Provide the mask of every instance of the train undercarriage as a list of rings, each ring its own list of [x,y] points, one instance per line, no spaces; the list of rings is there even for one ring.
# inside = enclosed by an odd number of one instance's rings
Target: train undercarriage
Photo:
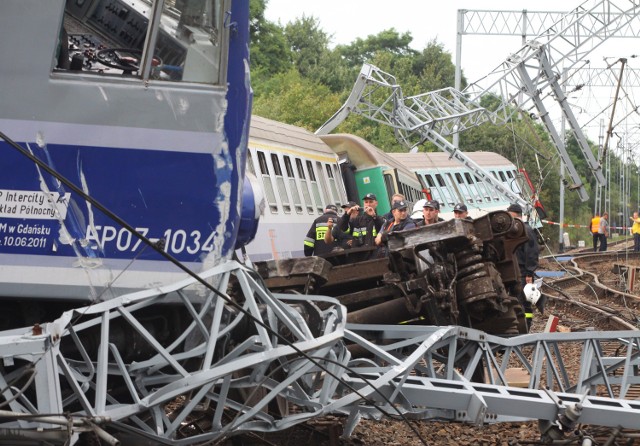
[[[300,259],[276,260],[256,263],[256,268],[269,288],[275,292],[311,293],[335,297],[348,309],[348,323],[382,324],[458,325],[482,330],[492,334],[519,334],[517,293],[519,285],[518,266],[513,257],[514,248],[528,240],[522,221],[512,218],[507,212],[497,211],[472,221],[455,219],[430,226],[391,234],[386,249],[366,247],[335,251],[325,256]]]

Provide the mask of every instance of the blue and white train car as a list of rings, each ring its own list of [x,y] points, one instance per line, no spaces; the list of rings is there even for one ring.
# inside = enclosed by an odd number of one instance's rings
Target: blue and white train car
[[[132,230],[152,240],[163,240],[164,251],[197,272],[233,255],[241,214],[240,199],[242,192],[251,103],[248,49],[249,1],[189,0],[162,1],[130,0],[4,0],[1,7],[0,24],[4,37],[1,47],[0,130],[0,297],[97,300],[182,279],[185,274],[132,234]],[[52,169],[119,218],[114,220],[42,166]]]

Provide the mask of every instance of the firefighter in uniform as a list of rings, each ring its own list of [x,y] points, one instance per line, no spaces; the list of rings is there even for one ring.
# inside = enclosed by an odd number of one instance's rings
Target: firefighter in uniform
[[[349,218],[345,218],[341,220],[342,230],[353,237],[353,247],[370,246],[375,246],[375,238],[380,231],[385,220],[376,213],[378,202],[375,194],[369,193],[363,197],[364,212],[361,215],[359,206],[352,207],[349,211]]]
[[[526,233],[529,241],[517,247],[514,253],[518,262],[521,280],[518,298],[524,309],[526,325],[526,331],[528,332],[531,326],[533,318],[533,307],[531,302],[524,296],[524,287],[528,284],[533,284],[534,280],[535,271],[538,267],[540,250],[535,232],[527,222],[524,222]],[[520,205],[514,203],[508,207],[507,212],[513,217],[522,219],[523,210]]]
[[[331,219],[333,223],[338,222],[338,208],[333,204],[329,204],[325,207],[323,215],[314,220],[308,232],[304,241],[304,256],[321,255],[331,252],[333,247],[325,242],[325,238],[328,228],[328,221]]]

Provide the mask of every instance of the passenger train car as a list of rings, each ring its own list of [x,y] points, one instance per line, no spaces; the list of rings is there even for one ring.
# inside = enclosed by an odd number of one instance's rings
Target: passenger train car
[[[264,209],[255,239],[246,247],[246,251],[252,260],[280,259],[303,256],[303,240],[313,220],[322,214],[326,205],[335,204],[339,208],[347,199],[337,156],[322,140],[312,133],[304,129],[253,115],[251,123],[247,164],[248,175],[254,175],[265,199]]]
[[[509,203],[445,153],[386,153],[358,136],[344,134],[336,134],[317,136],[303,129],[253,115],[250,131],[248,169],[257,179],[257,183],[265,197],[265,206],[255,239],[246,248],[247,255],[255,261],[303,256],[303,240],[314,219],[321,215],[327,203],[339,206],[349,200],[361,203],[361,198],[368,193],[375,193],[378,199],[378,214],[389,212],[391,196],[400,192],[412,203],[425,198],[439,200],[441,207],[441,215],[446,219],[453,217],[453,206],[460,201],[467,204],[471,216],[475,217],[494,210],[505,210]],[[495,153],[475,152],[467,155],[517,193],[521,193],[523,185],[515,166],[505,158]]]
[[[98,300],[183,279],[186,274],[162,256],[167,254],[197,272],[233,255],[241,217],[241,199],[251,103],[248,49],[249,2],[212,0],[124,0],[3,0],[0,27],[6,37],[0,45],[4,63],[0,64],[0,166],[0,297]],[[135,233],[159,244],[151,246],[143,242]]]
[[[444,219],[453,218],[453,208],[458,202],[467,205],[470,217],[475,218],[496,210],[505,210],[509,205],[509,201],[479,179],[471,172],[454,160],[446,153],[389,153],[398,162],[409,167],[411,171],[415,173],[424,186],[429,199],[437,200],[440,204],[440,214]],[[515,194],[522,195],[524,189],[531,195],[523,174],[519,173],[515,165],[501,155],[491,152],[465,152],[473,161],[500,181]]]
[[[386,153],[358,136],[345,134],[332,134],[319,136],[338,155],[347,188],[347,195],[349,199],[358,202],[366,193],[374,193],[378,199],[378,214],[382,215],[390,211],[390,200],[393,194],[400,193],[404,195],[408,201],[413,202],[424,198],[423,187],[414,174],[409,168],[390,153]]]

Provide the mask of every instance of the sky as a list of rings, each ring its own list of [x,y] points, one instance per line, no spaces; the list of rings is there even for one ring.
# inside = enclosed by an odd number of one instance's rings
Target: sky
[[[581,1],[561,0],[454,0],[435,1],[431,0],[397,0],[393,2],[386,0],[331,0],[313,1],[291,0],[267,0],[266,19],[283,25],[304,15],[316,17],[319,21],[321,29],[332,37],[332,45],[350,43],[358,37],[363,38],[393,27],[400,33],[409,31],[413,38],[413,47],[419,51],[434,39],[443,44],[445,51],[450,52],[455,63],[456,48],[458,9],[490,11],[504,10],[509,11],[569,11],[580,5]],[[464,35],[462,39],[461,66],[468,81],[475,81],[490,73],[510,55],[521,48],[523,39],[519,36],[510,37],[502,36]],[[592,140],[597,141],[601,123],[608,124],[608,112],[597,119],[593,118],[610,103],[613,96],[613,88],[588,91],[588,96],[584,94],[568,98],[575,103],[574,111],[580,123],[585,123],[585,131]],[[640,58],[634,60],[630,57],[635,50],[640,52],[640,46],[636,42],[637,50],[633,47],[631,39],[609,39],[593,56],[592,67],[605,67],[607,62],[622,57],[629,58],[629,67],[640,66]]]

